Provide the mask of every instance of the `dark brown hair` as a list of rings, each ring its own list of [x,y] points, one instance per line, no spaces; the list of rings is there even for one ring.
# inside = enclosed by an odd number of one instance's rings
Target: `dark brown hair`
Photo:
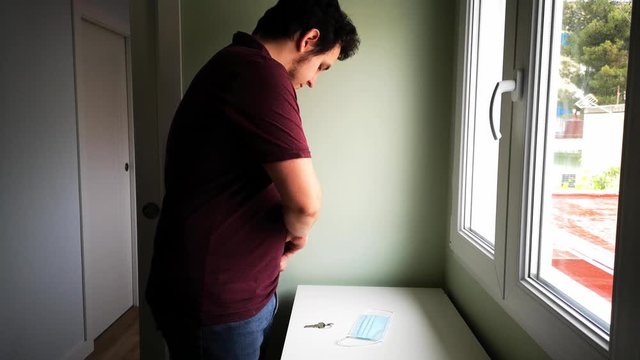
[[[348,59],[356,53],[359,46],[360,40],[355,27],[348,16],[341,10],[338,0],[279,0],[276,5],[266,11],[258,23],[252,34],[268,40],[293,39],[296,34],[304,34],[312,29],[320,30],[320,36],[313,51],[314,54],[323,54],[333,49],[336,45],[340,45],[341,49],[338,59],[343,60]]]

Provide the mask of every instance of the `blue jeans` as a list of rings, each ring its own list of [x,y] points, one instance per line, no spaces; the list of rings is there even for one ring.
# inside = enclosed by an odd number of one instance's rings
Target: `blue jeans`
[[[277,297],[275,294],[264,308],[252,318],[238,322],[194,328],[184,327],[179,324],[173,324],[161,329],[169,350],[171,360],[258,360],[264,357],[264,341],[270,329],[277,307]]]

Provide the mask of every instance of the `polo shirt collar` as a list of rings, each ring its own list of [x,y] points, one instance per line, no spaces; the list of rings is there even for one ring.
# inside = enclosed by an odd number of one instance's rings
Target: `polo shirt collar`
[[[256,38],[249,34],[244,32],[236,32],[233,36],[232,40],[232,44],[238,46],[246,47],[254,49],[259,50],[266,55],[270,57],[270,54],[263,44],[259,42]]]

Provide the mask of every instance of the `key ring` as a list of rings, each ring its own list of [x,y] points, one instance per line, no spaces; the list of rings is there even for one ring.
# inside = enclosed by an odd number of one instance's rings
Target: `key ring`
[[[329,323],[319,322],[319,323],[307,325],[304,326],[304,328],[316,328],[320,329],[327,328],[331,328],[333,325],[333,323]]]

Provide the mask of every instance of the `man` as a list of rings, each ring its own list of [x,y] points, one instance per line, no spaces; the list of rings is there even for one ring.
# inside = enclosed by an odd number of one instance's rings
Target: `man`
[[[276,308],[275,293],[280,272],[284,270],[291,255],[305,246],[309,232],[319,213],[321,196],[300,117],[295,90],[314,86],[319,73],[327,70],[338,60],[347,59],[357,51],[359,39],[355,28],[336,0],[281,0],[259,20],[252,35],[236,32],[232,44],[216,54],[196,75],[177,110],[170,131],[167,146],[165,177],[166,192],[156,235],[152,265],[147,291],[147,298],[173,359],[191,359],[254,360],[259,358],[264,338],[270,327]]]

